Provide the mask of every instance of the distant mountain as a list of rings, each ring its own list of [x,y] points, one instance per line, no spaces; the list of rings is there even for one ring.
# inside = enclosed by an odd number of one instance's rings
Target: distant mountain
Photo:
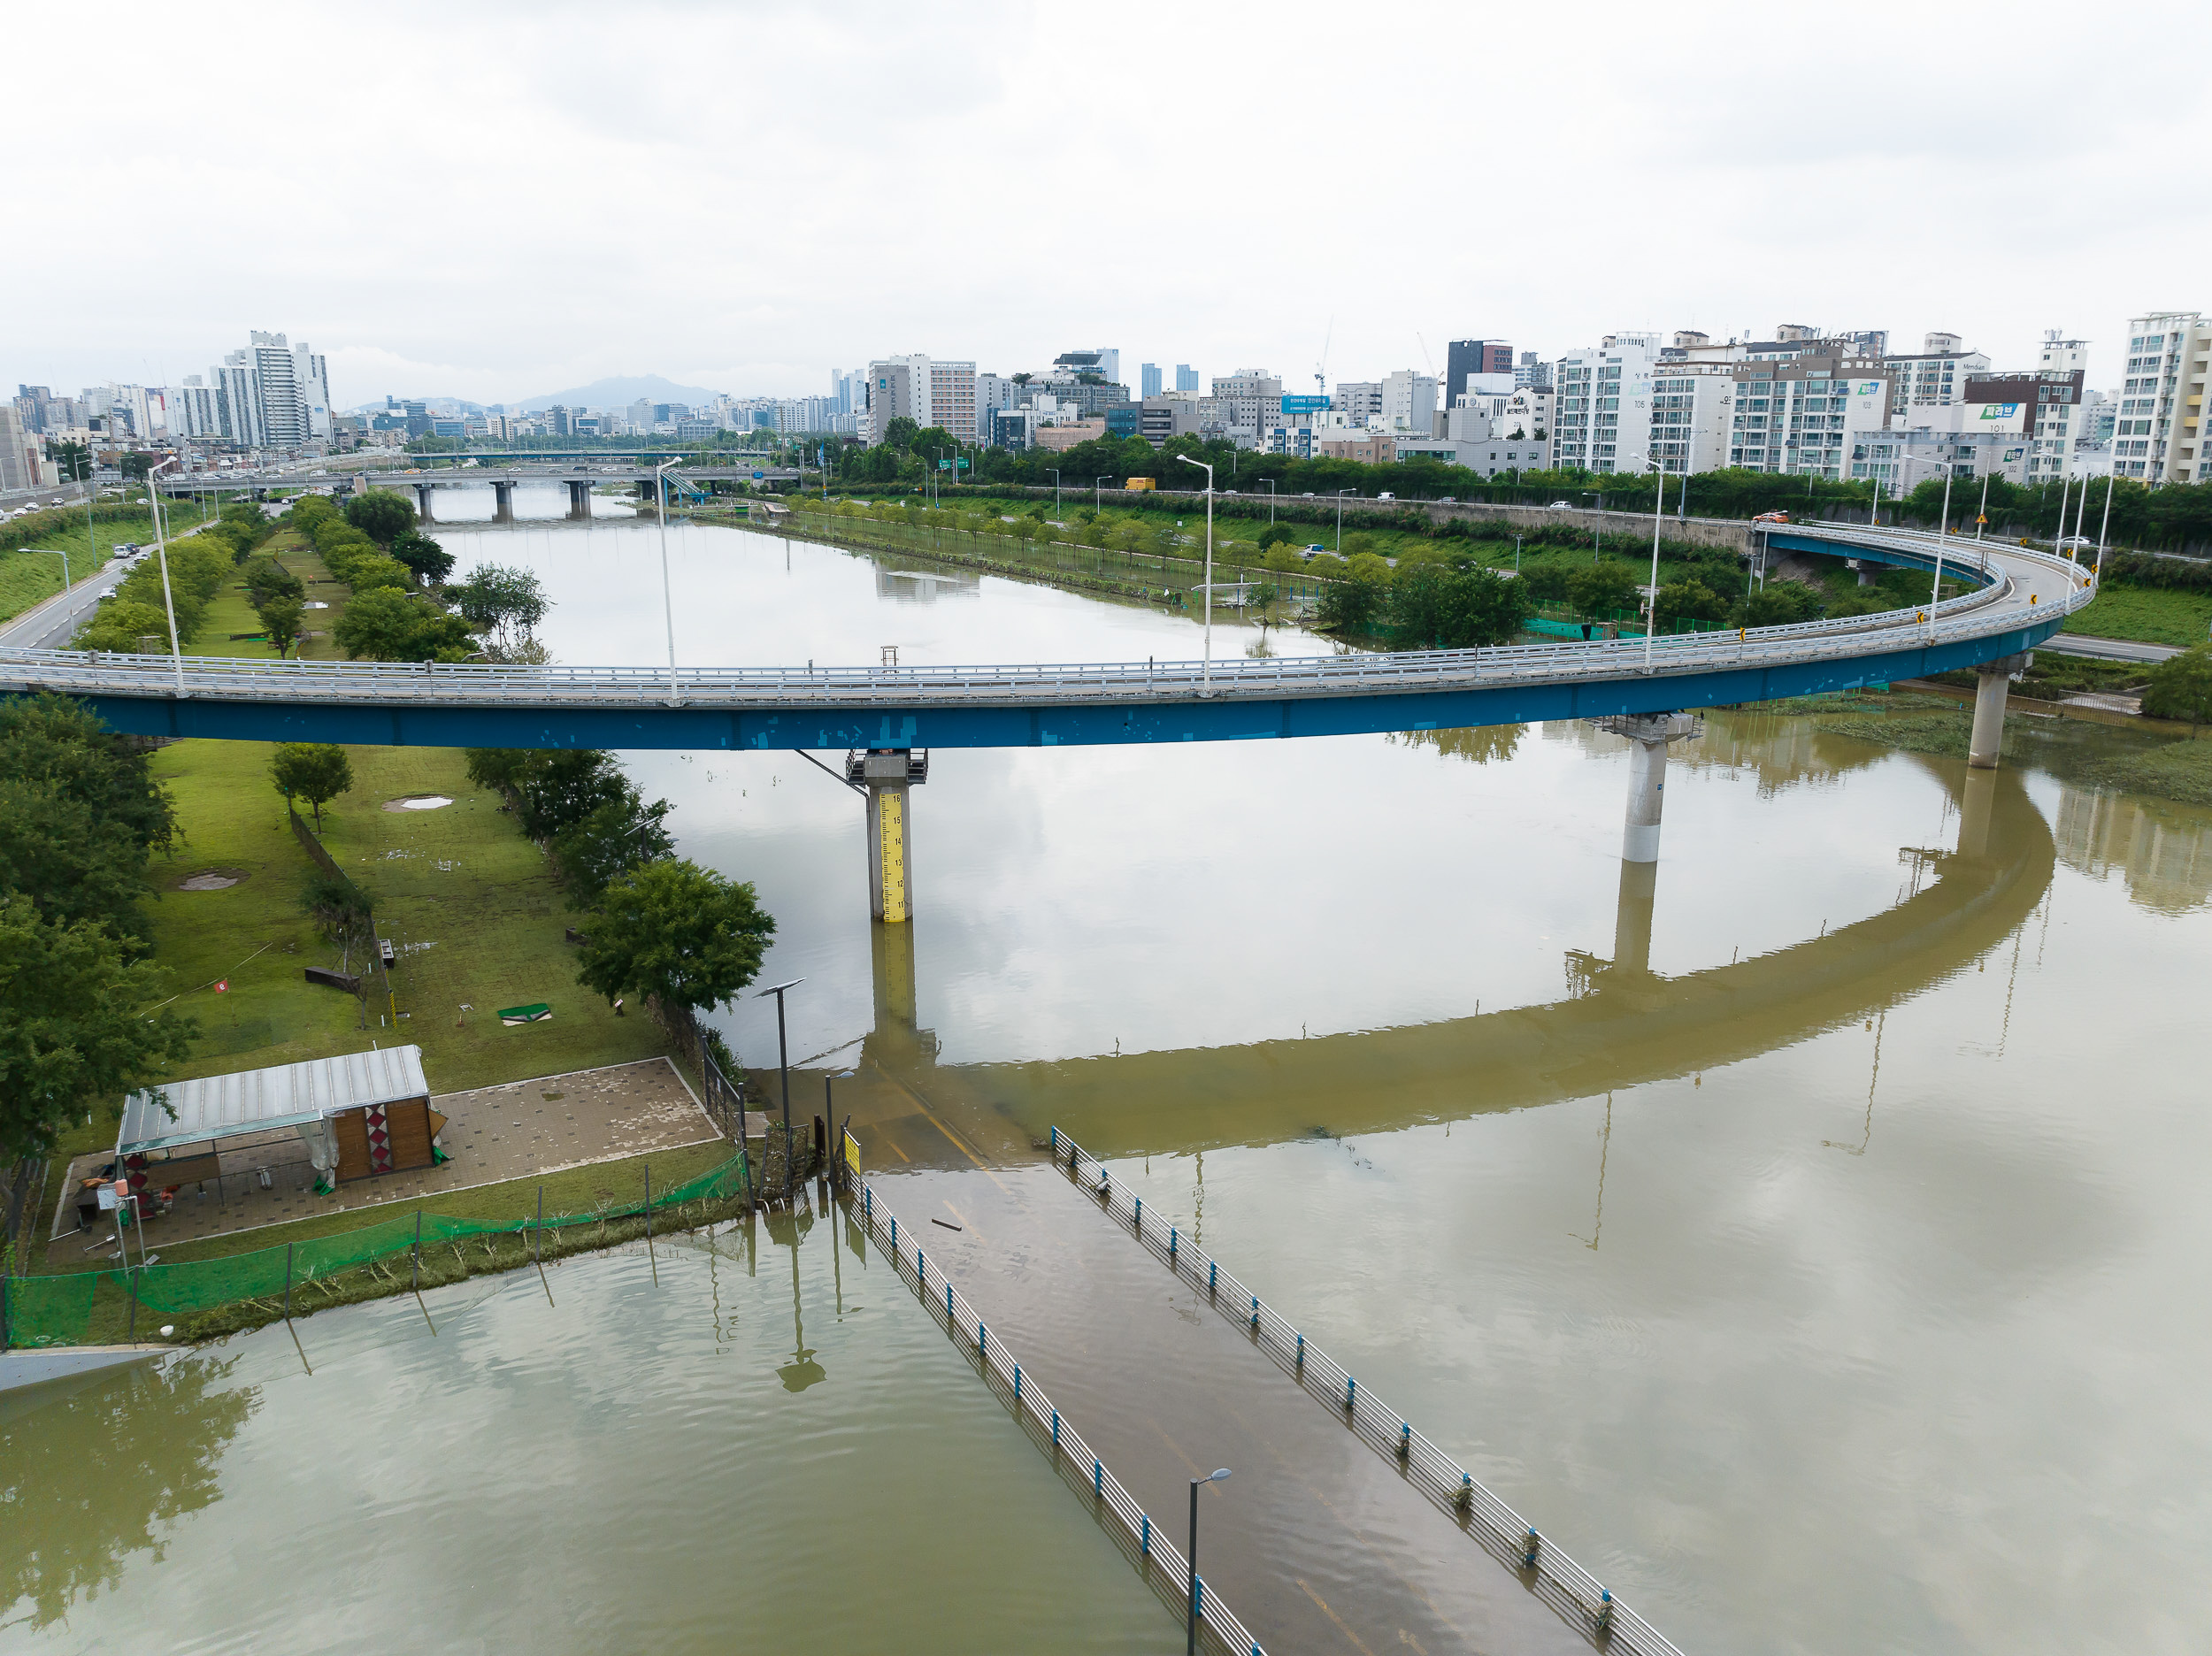
[[[709,402],[716,394],[707,388],[677,384],[657,375],[608,377],[586,385],[527,399],[513,407],[524,413],[540,413],[556,403],[572,408],[623,409],[640,399],[697,406]]]

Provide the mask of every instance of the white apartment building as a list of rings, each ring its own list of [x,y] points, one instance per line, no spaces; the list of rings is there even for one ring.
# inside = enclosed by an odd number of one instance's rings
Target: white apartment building
[[[1887,429],[1893,392],[1878,358],[1802,354],[1788,361],[1747,361],[1731,369],[1735,382],[1729,428],[1728,464],[1752,470],[1839,479],[1848,474],[1851,450],[1866,434]]]
[[[1281,379],[1263,369],[1242,369],[1231,375],[1212,378],[1210,395],[1200,403],[1199,429],[1202,435],[1223,435],[1240,448],[1259,448],[1263,433],[1284,424]]]
[[[1657,364],[1653,380],[1649,447],[1652,458],[1667,474],[1682,475],[1715,470],[1729,465],[1736,380],[1732,365],[1718,363],[1686,363],[1666,359]]]
[[[52,486],[58,479],[58,468],[43,457],[43,448],[38,434],[27,431],[19,410],[12,402],[0,402],[0,491],[23,490]]]
[[[1940,480],[1948,466],[1956,484],[1988,475],[2018,485],[2027,481],[2028,441],[2023,435],[2001,431],[1921,426],[1909,429],[1871,429],[1856,433],[1850,448],[1850,476],[1854,480],[1878,479],[1885,497],[1909,492],[1932,477]],[[1972,502],[1955,490],[1955,524],[1967,524],[1975,510]]]
[[[2038,405],[2027,463],[2026,478],[2031,483],[2077,474],[2074,460],[2078,442],[2091,435],[2086,410],[2092,401],[2101,399],[2085,387],[2089,341],[2062,338],[2062,330],[2049,330],[2039,352],[2038,373],[2045,378],[2062,375],[2071,380],[2070,396]]]
[[[913,419],[921,428],[940,427],[959,441],[974,441],[978,435],[977,375],[974,361],[937,361],[923,354],[883,358],[870,364],[867,379],[867,427],[861,434],[871,447],[880,443],[891,420],[902,416]]]
[[[2198,312],[2149,312],[2130,319],[2127,354],[2114,426],[2113,465],[2116,475],[2151,482],[2200,482],[2212,477],[2212,459],[2200,438],[2208,361],[2212,361],[2212,326]]]
[[[1548,465],[1548,443],[1531,441],[1508,441],[1501,440],[1460,441],[1446,438],[1420,439],[1402,437],[1395,440],[1396,459],[1402,463],[1416,457],[1427,457],[1467,469],[1486,479],[1505,472],[1543,469]]]
[[[1964,351],[1961,337],[1954,334],[1932,331],[1925,335],[1921,354],[1890,354],[1881,358],[1881,366],[1893,383],[1893,414],[1912,414],[1915,410],[1951,406],[1962,400],[1968,375],[1989,371],[1991,362],[1985,353]]]
[[[172,437],[180,439],[221,437],[225,433],[218,387],[206,384],[201,375],[191,375],[167,394],[166,403],[167,427]]]
[[[1341,381],[1333,394],[1332,414],[1337,417],[1336,423],[1348,427],[1363,428],[1371,421],[1380,421],[1383,417],[1383,385],[1381,381],[1367,382]]]
[[[1642,473],[1649,463],[1652,382],[1659,363],[1660,340],[1654,333],[1623,333],[1605,337],[1599,346],[1570,352],[1556,363],[1555,386],[1556,395],[1553,447],[1558,464],[1600,472]]]
[[[1384,430],[1394,435],[1409,435],[1424,440],[1434,435],[1438,397],[1438,382],[1436,377],[1408,369],[1389,373],[1381,383],[1381,417]]]

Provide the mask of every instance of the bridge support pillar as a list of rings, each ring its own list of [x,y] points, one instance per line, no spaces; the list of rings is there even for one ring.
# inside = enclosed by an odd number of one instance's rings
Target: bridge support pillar
[[[642,502],[651,503],[654,500],[655,493],[653,481],[649,479],[640,479],[636,485],[637,497]]]
[[[570,498],[567,518],[571,521],[588,521],[591,518],[590,500],[590,482],[583,479],[569,479],[567,484]]]
[[[426,484],[419,484],[414,486],[418,500],[418,518],[422,525],[429,525],[435,521],[432,508],[432,500],[435,487]]]
[[[499,524],[511,524],[515,521],[513,512],[513,502],[514,484],[511,482],[494,482],[493,487],[495,493],[495,512],[494,522]]]
[[[867,841],[872,916],[891,925],[910,920],[911,870],[909,812],[910,789],[926,779],[927,756],[905,749],[872,749],[848,760],[848,778],[865,788],[867,796]]]
[[[1589,721],[1596,726],[1632,740],[1630,779],[1622,856],[1629,863],[1652,863],[1657,862],[1668,744],[1701,731],[1701,720],[1693,714],[1666,712],[1644,715],[1606,716]]]
[[[2023,652],[1979,666],[1968,763],[1971,769],[1993,769],[1998,766],[2010,680],[2032,663],[2032,652]]]

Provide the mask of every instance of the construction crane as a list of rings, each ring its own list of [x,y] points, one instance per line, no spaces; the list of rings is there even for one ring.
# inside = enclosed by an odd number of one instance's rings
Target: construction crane
[[[1325,365],[1333,339],[1333,318],[1332,314],[1325,337],[1325,347],[1317,366],[1316,376],[1317,395],[1325,398]]]

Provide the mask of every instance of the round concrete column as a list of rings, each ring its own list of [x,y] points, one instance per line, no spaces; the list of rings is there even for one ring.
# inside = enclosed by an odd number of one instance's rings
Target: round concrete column
[[[1979,670],[1968,763],[1971,769],[1993,769],[1998,766],[2001,746],[2004,717],[2008,701],[2009,676],[2007,664],[2001,663],[1985,666]]]
[[[1657,740],[1635,739],[1631,750],[1631,771],[1626,808],[1623,859],[1631,862],[1656,862],[1658,856],[1668,745],[1663,736]]]

